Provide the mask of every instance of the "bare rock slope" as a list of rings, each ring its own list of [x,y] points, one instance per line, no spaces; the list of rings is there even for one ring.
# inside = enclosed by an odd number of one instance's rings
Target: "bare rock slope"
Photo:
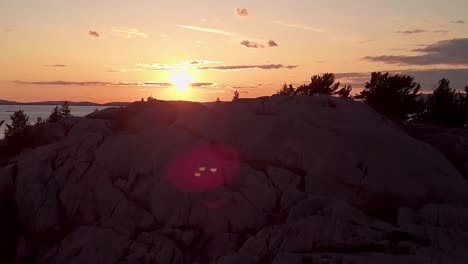
[[[322,97],[278,97],[245,99],[208,108],[198,103],[160,101],[140,103],[91,115],[87,118],[69,118],[44,129],[36,141],[48,143],[33,149],[27,149],[0,170],[0,197],[11,195],[19,225],[12,258],[17,262],[46,263],[365,263],[468,263],[468,183],[442,154],[432,147],[412,138],[366,105],[346,99]]]

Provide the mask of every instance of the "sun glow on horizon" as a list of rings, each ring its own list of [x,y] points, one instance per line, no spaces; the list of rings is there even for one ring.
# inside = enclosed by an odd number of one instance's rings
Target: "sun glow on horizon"
[[[174,88],[179,92],[187,92],[190,86],[193,82],[193,78],[187,70],[180,70],[176,72],[171,76],[170,80]]]

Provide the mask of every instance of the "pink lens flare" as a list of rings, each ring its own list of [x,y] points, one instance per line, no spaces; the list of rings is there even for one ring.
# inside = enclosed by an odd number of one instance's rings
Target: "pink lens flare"
[[[214,144],[196,148],[183,153],[170,162],[166,175],[169,182],[176,189],[183,192],[204,192],[224,185],[230,182],[237,173],[239,168],[239,157],[238,152],[229,146],[223,145],[212,145]]]

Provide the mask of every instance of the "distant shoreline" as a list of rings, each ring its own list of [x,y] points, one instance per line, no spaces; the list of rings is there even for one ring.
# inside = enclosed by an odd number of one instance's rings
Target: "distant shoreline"
[[[50,106],[60,106],[65,101],[55,101],[33,102],[20,102],[12,101],[0,100],[0,106],[19,105],[29,105]],[[101,104],[92,102],[68,102],[70,106],[102,106],[117,107],[129,105],[132,102],[113,102]]]

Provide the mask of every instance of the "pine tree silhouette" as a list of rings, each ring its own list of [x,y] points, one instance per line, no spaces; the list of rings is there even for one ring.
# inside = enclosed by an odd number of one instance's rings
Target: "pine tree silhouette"
[[[455,90],[450,87],[450,81],[444,78],[439,81],[437,87],[429,98],[426,104],[426,110],[423,116],[423,121],[429,123],[440,126],[453,127],[460,127],[464,125],[464,101],[466,98]]]
[[[52,111],[48,118],[47,118],[46,122],[50,123],[54,123],[59,121],[62,118],[60,114],[59,108],[57,105]]]
[[[64,118],[70,116],[71,112],[71,109],[69,104],[66,100],[62,105],[59,112],[61,118]]]
[[[6,154],[12,155],[17,153],[29,144],[28,133],[28,128],[30,127],[29,118],[22,109],[13,113],[10,117],[11,121],[11,125],[7,124],[4,133],[4,138],[6,142]]]
[[[424,105],[419,92],[420,88],[420,84],[414,81],[414,77],[400,74],[392,75],[388,73],[372,72],[370,81],[366,82],[364,90],[355,97],[358,99],[362,99],[376,110],[389,118],[406,121],[412,118],[422,111]]]

